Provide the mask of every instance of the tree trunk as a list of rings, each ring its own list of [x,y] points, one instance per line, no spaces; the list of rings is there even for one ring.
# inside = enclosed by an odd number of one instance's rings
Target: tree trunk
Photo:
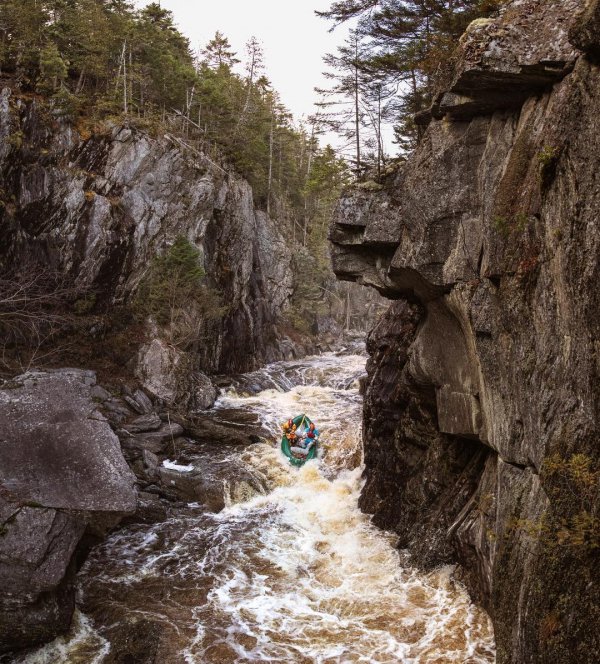
[[[305,181],[305,188],[311,173],[313,154],[313,149],[315,129],[314,123],[312,126],[311,135],[308,147],[308,152],[307,167]],[[309,222],[308,201],[308,197],[305,192],[304,197],[304,246],[306,246],[306,241]]]
[[[80,74],[77,85],[76,84],[75,94],[77,95],[81,92],[85,78],[85,67],[81,70]]]
[[[119,69],[117,75],[115,79],[115,96],[117,95],[122,71],[123,65],[125,58],[126,40],[123,44],[121,55],[119,61]]]
[[[355,46],[355,63],[354,67],[355,71],[354,85],[355,117],[356,152],[356,173],[357,179],[359,179],[361,170],[360,132],[359,109],[359,80],[358,57],[358,40],[356,37]]]
[[[379,177],[381,176],[381,172],[382,150],[381,121],[381,86],[378,89],[378,114],[377,118],[378,124],[377,132],[378,150],[377,168],[378,176]]]
[[[129,49],[129,82],[128,87],[129,91],[128,93],[130,104],[133,104],[133,86],[134,82],[133,69],[133,60],[131,46],[130,44]]]
[[[247,93],[244,105],[240,114],[238,121],[234,130],[233,137],[236,138],[239,130],[242,124],[249,107],[250,100],[253,83],[255,64],[255,56],[253,53],[252,57],[248,79]]]
[[[268,175],[267,198],[267,216],[270,216],[271,206],[272,174],[273,176],[273,156],[274,134],[274,127],[275,121],[273,104],[271,101],[271,119],[269,139],[269,162]]]
[[[278,164],[278,180],[280,189],[282,185],[282,167],[283,145],[283,140],[280,133],[279,141]]]
[[[123,90],[124,112],[126,116],[128,113],[128,95],[127,74],[126,51],[126,42],[124,42],[123,51]]]

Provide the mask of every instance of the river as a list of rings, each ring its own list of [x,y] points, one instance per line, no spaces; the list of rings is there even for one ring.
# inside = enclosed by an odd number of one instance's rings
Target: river
[[[271,437],[244,449],[221,450],[220,463],[243,462],[251,471],[254,483],[223,482],[227,506],[222,512],[212,515],[193,503],[162,524],[136,524],[120,530],[93,551],[79,574],[79,607],[71,634],[20,660],[23,664],[137,662],[208,664],[234,662],[379,663],[430,664],[488,664],[495,661],[492,623],[484,612],[471,603],[465,590],[452,580],[448,567],[425,575],[410,567],[404,554],[395,549],[394,537],[375,528],[357,507],[361,483],[361,459],[359,378],[364,374],[365,355],[346,351],[271,366],[238,379],[223,389],[215,410],[231,420],[258,417]],[[321,458],[295,470],[277,449],[281,422],[304,411],[318,423],[323,441]],[[141,659],[115,659],[111,644],[125,639]],[[202,468],[204,451],[191,461],[191,465]],[[190,464],[189,458],[179,464],[183,473]]]

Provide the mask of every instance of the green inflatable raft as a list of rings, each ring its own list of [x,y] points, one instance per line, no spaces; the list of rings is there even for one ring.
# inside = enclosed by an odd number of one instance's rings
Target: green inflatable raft
[[[318,441],[313,445],[306,456],[307,457],[297,457],[292,453],[290,443],[285,433],[282,437],[281,445],[281,449],[284,454],[289,460],[291,464],[298,467],[302,466],[309,460],[314,459],[317,455],[318,449]],[[298,431],[301,432],[305,427],[307,430],[312,422],[304,413],[295,417],[292,421],[296,426]]]

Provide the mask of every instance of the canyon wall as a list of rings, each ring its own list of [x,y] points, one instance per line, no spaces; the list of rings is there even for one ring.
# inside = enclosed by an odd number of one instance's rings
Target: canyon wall
[[[201,412],[213,405],[218,391],[206,374],[244,372],[303,351],[300,345],[286,337],[282,320],[293,290],[292,254],[275,221],[254,207],[252,187],[242,178],[171,135],[154,136],[135,127],[108,123],[97,127],[69,123],[42,97],[15,92],[7,82],[0,95],[0,273],[11,275],[23,267],[23,290],[0,291],[3,325],[13,296],[23,302],[17,323],[38,310],[29,298],[49,296],[55,273],[74,292],[62,337],[52,338],[31,359],[31,366],[80,366],[84,369],[29,370],[0,384],[0,577],[4,586],[0,598],[0,654],[47,642],[69,628],[75,605],[75,575],[90,549],[123,519],[162,520],[172,510],[193,499],[214,510],[223,508],[223,479],[208,463],[204,473],[176,473],[161,466],[168,455],[197,445],[197,441],[247,445],[255,439],[214,422]],[[214,306],[223,313],[198,320],[194,347],[174,343],[166,323],[150,319],[138,295],[151,266],[181,239],[201,260],[205,283],[218,300]],[[14,349],[1,338],[2,354]],[[97,370],[108,390],[96,384]],[[50,310],[48,316],[61,318],[63,312]],[[187,301],[175,304],[185,310]]]
[[[426,567],[459,562],[461,578],[490,613],[495,625],[499,664],[597,662],[598,644],[598,486],[600,278],[600,66],[600,3],[577,0],[522,0],[508,3],[497,18],[475,21],[463,36],[455,56],[453,77],[440,88],[431,109],[415,118],[424,131],[416,151],[382,182],[350,188],[339,201],[330,232],[334,269],[339,278],[371,286],[395,302],[371,334],[364,425],[366,484],[360,501],[379,526],[396,531],[400,547],[411,550],[415,562]]]
[[[252,188],[245,180],[169,134],[154,137],[131,126],[111,125],[75,128],[39,97],[16,94],[7,85],[0,94],[0,230],[2,237],[0,257],[5,267],[20,264],[30,255],[66,274],[79,286],[93,294],[97,307],[105,310],[128,304],[156,256],[164,255],[178,238],[184,238],[199,251],[209,286],[220,294],[227,313],[205,325],[203,341],[192,360],[193,369],[209,373],[248,371],[267,361],[278,359],[290,351],[277,328],[293,289],[292,257],[275,221],[254,208]],[[143,348],[138,373],[161,364],[177,364],[182,358],[172,358],[164,347]]]

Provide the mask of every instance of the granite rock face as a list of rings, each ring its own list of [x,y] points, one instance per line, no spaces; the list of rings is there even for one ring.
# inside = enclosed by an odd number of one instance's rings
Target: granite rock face
[[[192,359],[195,371],[228,373],[252,370],[264,362],[280,358],[277,322],[292,292],[293,278],[290,254],[274,220],[254,208],[253,193],[249,183],[170,135],[154,138],[140,130],[120,125],[81,134],[68,123],[51,115],[49,108],[39,101],[22,99],[7,87],[0,92],[0,182],[3,193],[0,205],[0,225],[3,241],[0,250],[0,265],[16,265],[30,252],[69,275],[81,287],[95,292],[97,304],[109,307],[130,303],[153,258],[161,255],[181,236],[200,251],[208,286],[219,292],[227,310],[222,319],[206,322],[201,347],[195,350]],[[150,341],[157,336],[150,325]]]
[[[600,181],[600,71],[595,59],[597,2],[545,0],[520,0],[508,4],[498,18],[475,22],[460,41],[453,77],[421,121],[429,126],[414,154],[375,191],[351,189],[341,199],[330,231],[334,268],[339,277],[375,287],[385,296],[412,304],[396,303],[371,334],[369,374],[365,408],[366,483],[361,502],[380,526],[394,529],[419,563],[428,566],[453,560],[462,564],[463,579],[495,620],[499,662],[593,662],[598,652],[597,543],[598,494],[574,481],[569,464],[574,455],[598,469],[600,296],[597,285],[600,274]],[[595,525],[581,529],[576,520],[590,518]]]
[[[0,386],[0,581],[3,589],[0,598],[0,653],[45,642],[69,627],[74,606],[74,578],[78,557],[85,550],[86,542],[102,536],[125,515],[133,513],[136,507],[135,478],[122,455],[119,441],[104,416],[98,411],[92,393],[96,379],[92,372],[66,369],[54,372],[30,372]]]
[[[166,405],[185,405],[186,412],[193,413],[211,408],[217,398],[217,390],[208,377],[194,366],[193,359],[190,355],[168,344],[163,339],[155,338],[148,344],[143,345],[139,351],[135,373],[144,388]]]
[[[572,44],[589,56],[596,59],[600,58],[600,4],[599,0],[588,0],[586,8],[579,18],[571,27],[569,34],[569,38]]]

